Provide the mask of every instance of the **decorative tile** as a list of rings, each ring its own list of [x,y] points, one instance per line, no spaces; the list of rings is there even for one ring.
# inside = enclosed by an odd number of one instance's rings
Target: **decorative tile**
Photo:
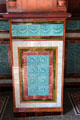
[[[24,73],[23,71],[24,76],[23,74],[24,78],[23,76],[24,80],[23,78],[24,94],[24,98],[27,99],[44,99],[42,98],[48,99],[52,99],[53,97],[53,51],[37,51],[35,50],[37,49],[33,49],[36,51],[27,51],[24,50],[22,58],[23,58],[23,69]],[[27,48],[25,49],[27,50]]]
[[[49,93],[49,56],[47,55],[29,55],[31,56],[27,56],[27,75],[28,79],[27,77],[28,81],[28,96],[35,96],[42,95],[40,96],[47,95],[48,97]],[[44,63],[42,63],[40,59],[45,59]]]
[[[26,24],[14,25],[13,23],[12,28],[12,36],[18,36],[22,37],[25,36],[23,37],[28,36],[63,36],[63,29],[64,25],[62,24]]]
[[[14,85],[15,85],[15,95],[16,97],[15,97],[16,108],[25,108],[26,105],[26,108],[38,108],[39,107],[39,108],[45,107],[45,108],[51,107],[52,109],[53,107],[61,107],[61,96],[62,96],[61,88],[62,88],[62,70],[61,71],[57,71],[57,69],[59,69],[60,64],[62,66],[63,54],[62,54],[62,56],[60,57],[59,53],[61,52],[61,50],[62,50],[62,53],[63,53],[63,41],[46,41],[46,45],[45,45],[45,41],[28,41],[28,40],[26,40],[23,42],[23,40],[20,40],[20,41],[18,40],[18,41],[14,40],[12,41],[12,46],[13,46],[13,63],[14,63],[14,66],[13,65]],[[36,49],[36,51],[41,51],[42,48],[44,48],[44,50],[43,51],[47,50],[46,51],[54,51],[54,58],[53,59],[54,59],[54,63],[53,64],[54,65],[54,74],[53,75],[54,75],[54,82],[53,82],[53,99],[47,99],[47,100],[45,99],[45,100],[25,100],[23,94],[22,94],[23,93],[23,87],[22,87],[23,86],[23,74],[22,74],[23,72],[22,66],[24,65],[22,64],[23,62],[22,62],[23,60],[21,59],[22,57],[21,56],[22,56],[22,52],[23,52],[23,50],[21,51],[21,48],[23,47],[25,51],[25,48],[27,48],[27,50],[26,51],[34,51],[34,49],[32,49],[32,48],[35,48]],[[19,67],[19,62],[21,63]],[[38,47],[38,49],[36,49],[36,47]],[[20,52],[18,51],[20,49]],[[56,82],[57,82],[57,85],[56,85]],[[55,82],[55,80],[57,81]],[[59,57],[60,57],[60,60]],[[20,53],[18,54],[18,53]],[[19,55],[19,54],[21,54]],[[57,69],[56,68],[57,67]],[[20,73],[19,72],[20,71]],[[20,80],[20,79],[22,79]],[[46,47],[46,48],[45,48]],[[30,48],[31,48],[31,49]],[[62,49],[61,48],[62,48]],[[59,51],[60,51],[60,52]],[[57,56],[56,56],[57,55]],[[56,65],[55,65],[56,64]],[[19,69],[20,68],[20,69]],[[57,76],[56,76],[57,75]],[[21,81],[21,82],[20,82]]]

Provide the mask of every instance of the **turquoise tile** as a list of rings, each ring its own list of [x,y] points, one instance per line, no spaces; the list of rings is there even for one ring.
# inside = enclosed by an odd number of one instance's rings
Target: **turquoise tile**
[[[12,36],[63,36],[63,29],[64,25],[62,24],[22,24],[20,25],[12,25]]]
[[[30,55],[28,56],[27,57],[27,73],[28,87],[28,96],[40,96],[38,95],[42,96],[49,95],[49,56],[47,55]],[[44,61],[42,60],[44,57]]]

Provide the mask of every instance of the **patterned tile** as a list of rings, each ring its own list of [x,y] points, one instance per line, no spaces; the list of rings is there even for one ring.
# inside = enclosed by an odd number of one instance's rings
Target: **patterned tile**
[[[24,78],[23,82],[24,88],[24,98],[27,99],[44,99],[42,98],[52,99],[53,97],[53,51],[31,51],[33,52],[28,51],[24,51],[23,54],[23,64]]]
[[[25,108],[26,105],[26,108],[32,108],[36,107],[34,108],[40,107],[38,108],[46,107],[44,108],[51,107],[49,108],[57,107],[61,107],[61,98],[62,94],[61,90],[62,86],[62,69],[61,70],[60,72],[60,64],[62,68],[62,66],[62,64],[63,54],[61,54],[63,50],[63,41],[46,41],[46,45],[45,46],[45,41],[29,41],[25,40],[23,43],[23,40],[17,41],[18,40],[13,40],[12,44],[13,46],[13,54],[14,62],[13,73],[14,77],[15,91],[15,97],[16,107],[21,108]],[[54,61],[54,72],[53,70],[54,75],[53,90],[53,99],[45,100],[47,99],[43,100],[25,100],[23,94],[22,95],[23,91],[23,81],[25,81],[23,77],[24,70],[23,67],[23,63],[27,63],[25,62],[21,62],[23,61],[22,56],[23,50],[20,50],[23,49],[26,51],[32,52],[33,51],[54,51],[54,59],[53,57]],[[57,81],[57,88],[56,85],[55,78]],[[57,78],[54,77],[57,75]],[[25,86],[26,88],[26,83]],[[57,66],[57,70],[56,68]],[[20,91],[21,89],[21,93]],[[43,50],[42,49],[43,47]],[[56,88],[58,89],[55,89]],[[45,102],[46,101],[48,102]]]
[[[33,25],[25,24],[26,25],[22,24],[20,25],[12,25],[12,36],[63,36],[63,29],[64,25],[62,24],[31,24]]]

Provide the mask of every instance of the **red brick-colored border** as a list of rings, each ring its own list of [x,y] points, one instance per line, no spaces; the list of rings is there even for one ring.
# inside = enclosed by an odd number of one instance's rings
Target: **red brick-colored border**
[[[23,85],[24,99],[28,99],[26,100],[31,99],[52,99],[53,97],[53,51],[30,51],[32,52],[28,51],[24,51],[22,56],[23,62]],[[28,91],[27,78],[27,66],[26,68],[27,64],[26,59],[27,61],[26,56],[28,55],[49,55],[49,96],[28,96]]]

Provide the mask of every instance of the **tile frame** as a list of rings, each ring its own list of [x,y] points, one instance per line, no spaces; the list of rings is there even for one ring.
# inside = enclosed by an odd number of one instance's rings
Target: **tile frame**
[[[53,54],[52,57],[49,52],[46,51],[42,51],[42,54],[41,51],[34,51],[34,52],[29,52],[28,54],[26,51],[23,52],[22,60],[24,61],[23,66],[22,68],[24,69],[24,73],[23,74],[24,77],[23,77],[24,80],[23,80],[23,87],[24,89],[23,90],[25,91],[23,93],[24,93],[24,98],[26,100],[26,99],[29,99],[30,100],[30,99],[34,99],[35,100],[35,99],[52,99],[53,98],[53,91],[52,90],[53,90],[53,81],[51,79],[52,78],[52,79],[55,80],[53,79],[53,73],[52,76],[50,77],[50,73],[51,73],[51,71],[53,71],[53,63],[52,63],[52,65],[50,65],[50,61],[49,61],[49,72],[50,72],[49,74],[49,96],[41,96],[39,95],[39,96],[28,96],[28,95],[26,95],[26,93],[28,94],[28,89],[25,86],[27,86],[27,77],[26,77],[27,72],[26,72],[27,70],[26,66],[27,66],[27,63],[26,63],[26,57],[27,55],[49,55],[49,58],[51,60],[53,58],[53,55],[54,55],[52,50],[52,54]],[[22,48],[18,49],[18,57],[20,52],[20,49],[22,49]],[[19,61],[19,68],[20,68],[20,61]],[[17,58],[20,60],[20,57]],[[54,62],[54,59],[53,59],[53,62]],[[19,75],[21,72],[19,72]],[[38,53],[38,52],[40,52]],[[50,67],[50,66],[52,66]],[[50,69],[50,68],[52,68]],[[27,92],[25,93],[25,92]],[[24,49],[24,48],[23,48]],[[25,48],[26,49],[26,48]],[[38,48],[37,48],[38,49]],[[20,70],[19,70],[20,71]],[[21,88],[20,89],[21,89]]]

